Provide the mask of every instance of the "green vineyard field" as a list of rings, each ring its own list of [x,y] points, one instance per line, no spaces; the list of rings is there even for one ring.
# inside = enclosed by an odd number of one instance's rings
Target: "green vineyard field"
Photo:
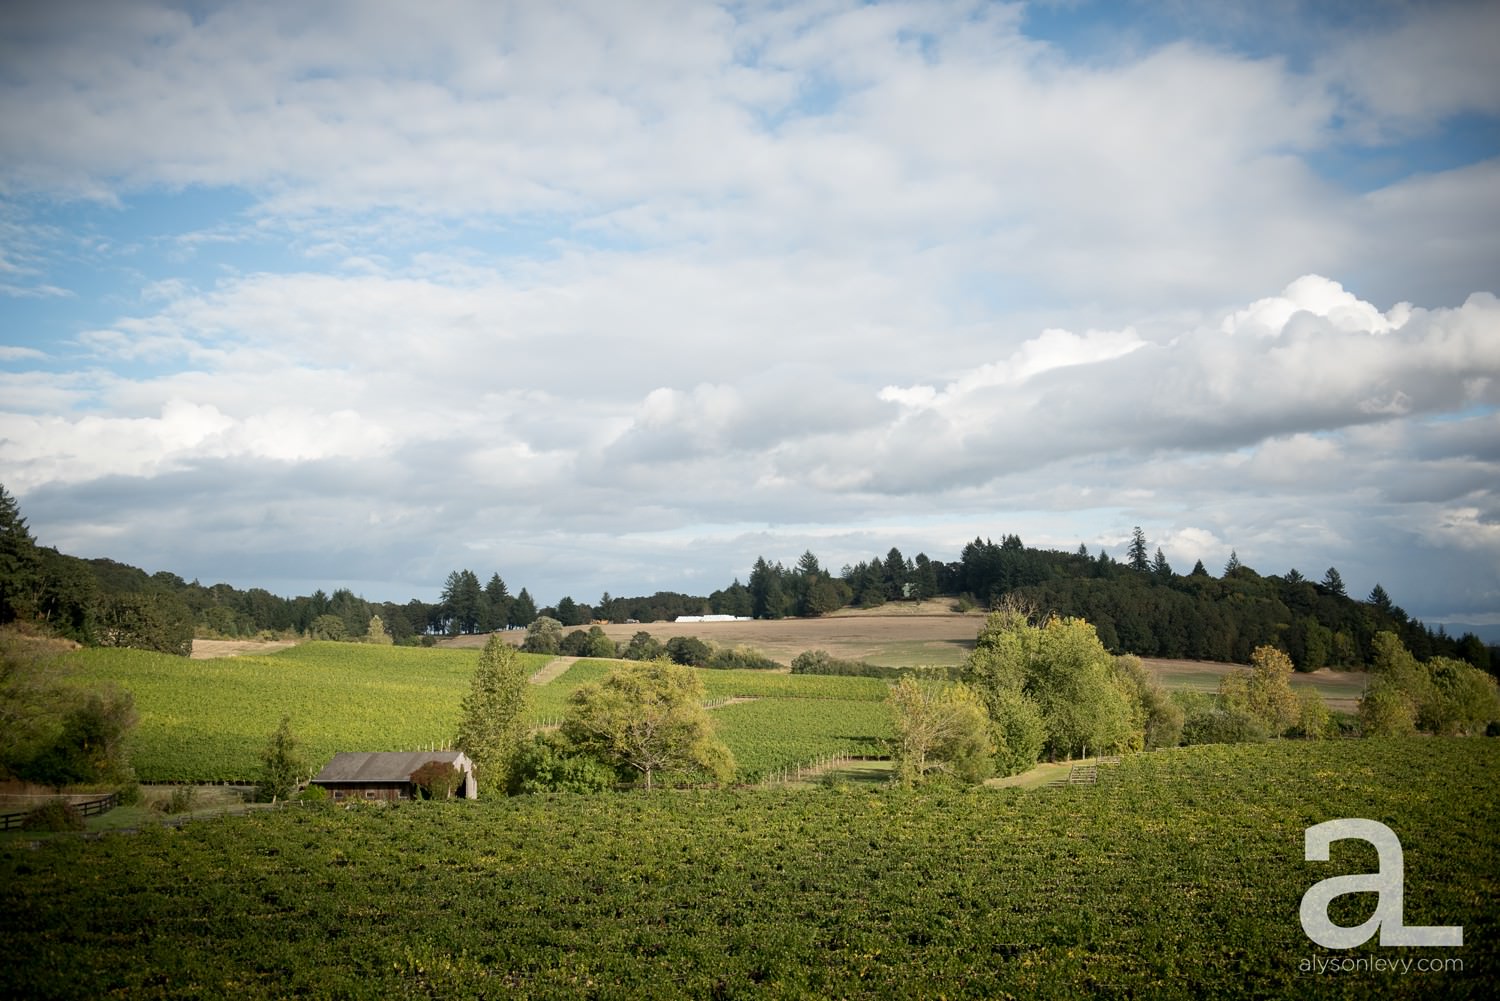
[[[1198,747],[1150,753],[1103,770],[1099,784],[1048,790],[753,789],[538,797],[343,809],[314,805],[85,841],[62,837],[35,847],[0,841],[0,931],[7,944],[0,997],[680,998],[1489,997],[1500,968],[1500,741],[1428,739]],[[1310,823],[1362,816],[1390,825],[1405,847],[1405,923],[1464,927],[1464,946],[1454,949],[1381,949],[1376,939],[1347,953],[1329,953],[1308,941],[1298,921],[1298,900],[1318,879],[1373,869],[1373,852],[1336,848],[1333,864],[1303,861],[1303,831]],[[1403,958],[1458,960],[1463,972],[1312,972],[1312,958]],[[1356,894],[1333,917],[1350,926],[1371,912]]]
[[[406,750],[452,742],[460,705],[478,661],[479,651],[390,647],[316,641],[267,655],[195,660],[134,650],[88,648],[69,655],[81,683],[112,682],[132,692],[140,722],[132,738],[131,761],[143,782],[244,782],[258,775],[258,755],[283,714],[288,714],[308,764],[317,767],[341,750]],[[881,753],[872,742],[889,735],[889,723],[882,703],[888,684],[877,679],[786,675],[755,671],[700,670],[711,703],[742,696],[761,700],[714,710],[742,767],[740,779],[754,782],[769,772],[837,752]],[[528,688],[529,717],[536,724],[555,724],[567,710],[569,694],[581,684],[601,679],[620,662],[582,660],[549,683]],[[551,659],[546,655],[522,655],[529,670],[538,670]],[[754,718],[766,741],[735,721]]]

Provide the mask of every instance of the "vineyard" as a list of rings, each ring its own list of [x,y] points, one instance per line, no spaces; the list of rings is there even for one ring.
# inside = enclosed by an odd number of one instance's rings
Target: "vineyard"
[[[84,649],[70,655],[82,683],[109,681],[131,691],[140,720],[133,738],[132,763],[144,782],[241,782],[253,779],[260,767],[258,755],[283,714],[288,714],[307,760],[316,767],[343,750],[403,750],[450,743],[479,654],[474,650],[425,649],[317,642],[266,655],[197,660],[125,649]],[[759,700],[714,709],[724,735],[741,765],[740,779],[755,782],[775,769],[790,767],[832,753],[881,753],[876,742],[890,734],[883,705],[887,684],[877,679],[787,675],[745,670],[701,670],[710,705],[741,697]],[[618,662],[583,660],[547,684],[528,687],[529,715],[535,725],[555,725],[567,710],[569,694],[581,684],[603,678]],[[537,670],[551,659],[545,655],[521,655],[529,670]]]
[[[1416,739],[1198,747],[1140,755],[1103,771],[1099,785],[1042,791],[760,790],[544,797],[344,810],[313,806],[87,841],[60,838],[33,850],[10,841],[0,848],[0,930],[8,944],[0,990],[7,997],[696,997],[1489,997],[1500,959],[1500,787],[1500,741]],[[1398,832],[1405,850],[1405,922],[1465,927],[1461,949],[1381,949],[1374,941],[1345,954],[1310,944],[1297,919],[1300,895],[1319,878],[1373,869],[1373,854],[1336,847],[1333,864],[1303,862],[1304,827],[1336,817],[1375,817]],[[1461,961],[1462,972],[1310,972],[1309,960],[1407,956]],[[1340,924],[1356,925],[1371,909],[1356,894],[1331,911]]]

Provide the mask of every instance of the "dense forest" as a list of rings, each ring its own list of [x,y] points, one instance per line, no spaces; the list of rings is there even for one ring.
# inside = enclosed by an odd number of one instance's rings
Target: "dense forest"
[[[484,583],[468,568],[449,573],[438,601],[373,602],[344,589],[286,598],[259,588],[240,590],[226,583],[204,585],[163,570],[154,574],[108,559],[82,559],[36,544],[14,498],[0,486],[0,623],[21,619],[82,643],[141,647],[186,654],[194,636],[242,637],[269,634],[335,639],[371,639],[371,629],[397,643],[431,642],[437,636],[523,627],[544,614],[571,628],[599,621],[646,623],[705,613],[772,618],[822,615],[850,605],[864,608],[949,595],[960,609],[1018,600],[1045,612],[1087,618],[1109,650],[1147,656],[1245,662],[1256,647],[1270,643],[1288,652],[1299,671],[1370,664],[1374,635],[1389,630],[1417,657],[1451,656],[1490,671],[1500,666],[1500,658],[1472,633],[1454,637],[1411,618],[1378,583],[1363,601],[1347,594],[1337,569],[1330,567],[1315,582],[1293,569],[1265,577],[1233,557],[1216,578],[1200,562],[1187,574],[1177,574],[1137,527],[1123,561],[1081,546],[1073,552],[1027,548],[1016,535],[971,541],[953,563],[904,555],[897,549],[833,572],[807,551],[790,567],[758,557],[747,577],[705,597],[669,592],[631,598],[603,595],[593,605],[568,597],[540,609],[525,587],[513,594],[497,572]]]

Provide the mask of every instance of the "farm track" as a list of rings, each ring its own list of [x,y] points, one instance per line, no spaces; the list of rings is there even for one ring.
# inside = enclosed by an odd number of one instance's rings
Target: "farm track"
[[[545,685],[561,676],[582,658],[578,657],[557,657],[546,664],[529,678],[532,685]]]

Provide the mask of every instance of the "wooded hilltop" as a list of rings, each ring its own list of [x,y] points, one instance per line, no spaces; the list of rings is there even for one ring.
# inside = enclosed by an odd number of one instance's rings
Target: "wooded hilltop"
[[[382,635],[399,644],[432,643],[436,637],[524,627],[544,615],[570,628],[599,621],[644,623],[700,613],[758,617],[822,616],[850,606],[869,609],[889,603],[951,596],[957,611],[1018,599],[1053,614],[1085,618],[1111,653],[1245,663],[1257,646],[1272,645],[1286,651],[1298,671],[1369,666],[1377,633],[1393,632],[1416,657],[1451,656],[1492,673],[1500,657],[1472,632],[1453,637],[1408,615],[1379,583],[1362,599],[1349,596],[1334,566],[1314,581],[1293,568],[1280,575],[1262,575],[1233,556],[1216,577],[1200,561],[1186,574],[1177,573],[1136,527],[1123,561],[1081,545],[1073,552],[1028,548],[1017,535],[973,539],[951,563],[897,550],[832,572],[807,551],[790,566],[758,557],[747,578],[704,596],[665,592],[639,597],[613,597],[607,592],[591,605],[568,597],[540,609],[525,587],[513,594],[497,571],[484,584],[471,569],[450,572],[438,601],[370,601],[345,589],[287,598],[262,589],[186,581],[168,570],[151,573],[107,558],[76,558],[36,543],[14,498],[0,485],[0,622],[25,621],[86,645],[132,646],[187,655],[194,637],[298,636],[340,640],[370,640],[372,620]]]

